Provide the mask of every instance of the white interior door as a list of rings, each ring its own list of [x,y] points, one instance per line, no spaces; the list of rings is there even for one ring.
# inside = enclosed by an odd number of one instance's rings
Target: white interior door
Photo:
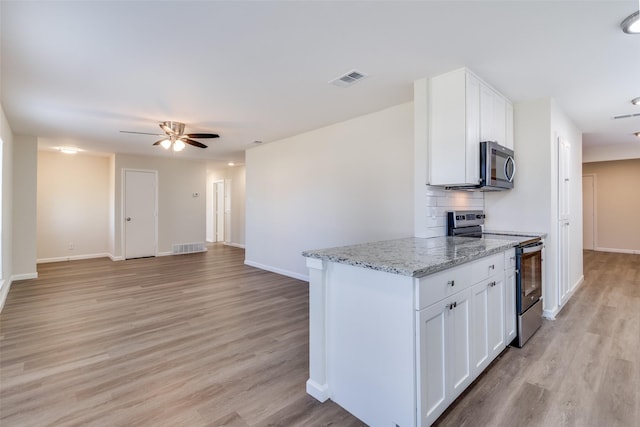
[[[224,210],[224,181],[219,181],[214,183],[214,204],[215,202],[214,211],[214,217],[215,241],[217,242],[224,241],[225,235],[225,230],[224,223],[225,219]]]
[[[147,257],[156,255],[157,207],[157,171],[143,171],[125,170],[124,177],[124,235],[125,259]]]
[[[589,250],[593,250],[595,245],[595,196],[594,175],[583,175],[582,183],[583,205],[583,248]]]

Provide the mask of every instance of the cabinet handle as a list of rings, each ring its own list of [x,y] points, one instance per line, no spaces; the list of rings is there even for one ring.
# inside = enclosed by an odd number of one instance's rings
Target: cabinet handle
[[[490,283],[489,284],[490,287],[494,287],[496,286],[496,282],[494,281]]]
[[[447,282],[447,286],[448,285],[452,287],[456,286],[455,285],[455,281],[453,280],[451,280]]]
[[[450,303],[448,306],[449,309],[451,310],[457,306],[457,302],[452,302],[454,303]]]
[[[490,264],[489,269],[494,270],[495,269],[495,265],[491,265]]]

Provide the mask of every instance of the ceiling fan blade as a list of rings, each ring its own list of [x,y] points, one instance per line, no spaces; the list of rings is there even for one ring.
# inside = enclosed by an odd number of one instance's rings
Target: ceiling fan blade
[[[219,136],[218,134],[206,133],[193,133],[191,134],[187,134],[186,136],[190,138],[198,138],[196,139],[205,138],[219,138]]]
[[[129,131],[120,131],[121,133],[138,134],[149,135],[162,136],[162,134],[152,133],[141,132]]]
[[[159,145],[164,141],[168,139],[168,137],[167,139],[166,137],[162,139],[157,141],[152,144],[154,146]]]
[[[203,148],[207,148],[207,145],[203,144],[199,142],[185,137],[178,138],[186,143],[196,147]]]

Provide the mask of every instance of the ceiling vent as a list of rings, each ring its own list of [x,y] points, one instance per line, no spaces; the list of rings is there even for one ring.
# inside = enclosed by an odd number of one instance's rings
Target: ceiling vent
[[[627,118],[640,117],[640,113],[635,113],[631,114],[627,114],[614,116],[613,119],[623,119]]]
[[[346,87],[351,85],[367,77],[366,75],[362,73],[355,70],[351,70],[343,75],[336,78],[328,82],[339,87]]]

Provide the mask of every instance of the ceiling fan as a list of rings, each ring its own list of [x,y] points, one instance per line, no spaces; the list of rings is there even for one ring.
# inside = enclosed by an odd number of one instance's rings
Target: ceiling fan
[[[142,132],[126,131],[121,131],[119,132],[124,133],[151,135],[163,136],[163,138],[152,144],[155,145],[160,145],[166,149],[173,148],[174,151],[180,151],[184,149],[187,144],[201,148],[206,148],[208,146],[192,139],[219,138],[219,134],[209,133],[198,133],[184,134],[185,123],[170,121],[159,122],[160,128],[164,131],[166,135]]]

